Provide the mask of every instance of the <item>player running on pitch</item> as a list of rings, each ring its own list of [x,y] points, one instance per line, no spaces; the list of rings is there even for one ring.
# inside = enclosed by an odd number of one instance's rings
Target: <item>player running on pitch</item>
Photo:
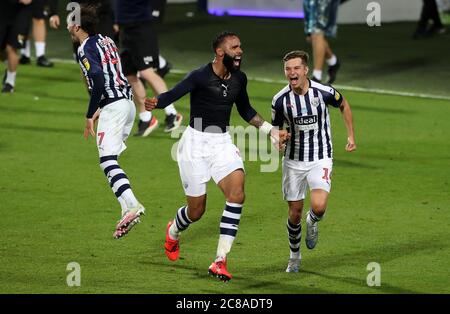
[[[209,273],[224,281],[230,280],[232,276],[227,269],[227,257],[237,233],[245,197],[244,190],[244,165],[238,149],[233,143],[228,131],[232,107],[235,102],[239,113],[244,120],[268,134],[276,141],[282,144],[289,136],[286,130],[280,132],[258,114],[250,104],[246,88],[247,76],[239,70],[243,52],[239,38],[235,33],[225,32],[218,35],[213,42],[214,60],[194,71],[172,89],[154,98],[146,100],[146,109],[163,108],[190,92],[191,109],[189,126],[185,131],[179,143],[177,157],[182,183],[187,199],[187,204],[179,209],[174,220],[169,222],[166,231],[165,253],[171,261],[177,260],[179,256],[179,235],[192,223],[200,219],[206,210],[206,186],[212,177],[225,196],[226,202],[220,223],[220,236],[215,261],[209,266]]]

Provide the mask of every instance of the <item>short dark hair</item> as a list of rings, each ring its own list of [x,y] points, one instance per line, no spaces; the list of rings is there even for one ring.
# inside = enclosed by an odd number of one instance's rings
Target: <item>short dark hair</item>
[[[225,41],[225,38],[230,37],[236,36],[237,38],[237,34],[233,32],[225,31],[218,34],[217,34],[212,43],[212,47],[215,54],[216,49]]]
[[[299,58],[302,60],[302,64],[307,66],[308,64],[309,56],[307,52],[299,50],[295,50],[295,51],[288,52],[283,58],[283,62],[285,62],[292,59]]]

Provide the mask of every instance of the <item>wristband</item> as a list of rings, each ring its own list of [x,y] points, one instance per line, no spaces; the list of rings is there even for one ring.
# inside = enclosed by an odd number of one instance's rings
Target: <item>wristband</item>
[[[266,134],[270,134],[270,132],[273,127],[273,125],[272,125],[266,121],[264,121],[264,122],[260,128],[261,131]]]

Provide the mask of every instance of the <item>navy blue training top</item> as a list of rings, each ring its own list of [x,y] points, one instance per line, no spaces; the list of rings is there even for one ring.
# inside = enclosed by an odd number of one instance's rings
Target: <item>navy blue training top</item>
[[[216,75],[213,70],[212,63],[209,63],[188,74],[183,80],[170,90],[159,95],[157,108],[164,108],[190,92],[190,126],[198,131],[215,133],[226,132],[230,122],[230,117],[232,108],[235,102],[240,115],[245,121],[249,122],[257,113],[251,105],[249,99],[247,92],[247,79],[246,74],[239,70],[232,73],[230,78],[225,80]]]

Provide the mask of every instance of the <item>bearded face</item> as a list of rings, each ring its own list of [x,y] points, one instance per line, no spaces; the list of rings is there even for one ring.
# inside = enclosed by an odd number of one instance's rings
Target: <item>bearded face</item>
[[[241,62],[242,58],[241,56],[232,56],[227,53],[224,54],[223,63],[224,65],[229,72],[232,73],[240,69]]]
[[[224,50],[223,63],[228,72],[232,73],[239,70],[241,65],[242,56],[243,52],[239,38],[236,36],[228,36],[222,46],[223,52]]]

